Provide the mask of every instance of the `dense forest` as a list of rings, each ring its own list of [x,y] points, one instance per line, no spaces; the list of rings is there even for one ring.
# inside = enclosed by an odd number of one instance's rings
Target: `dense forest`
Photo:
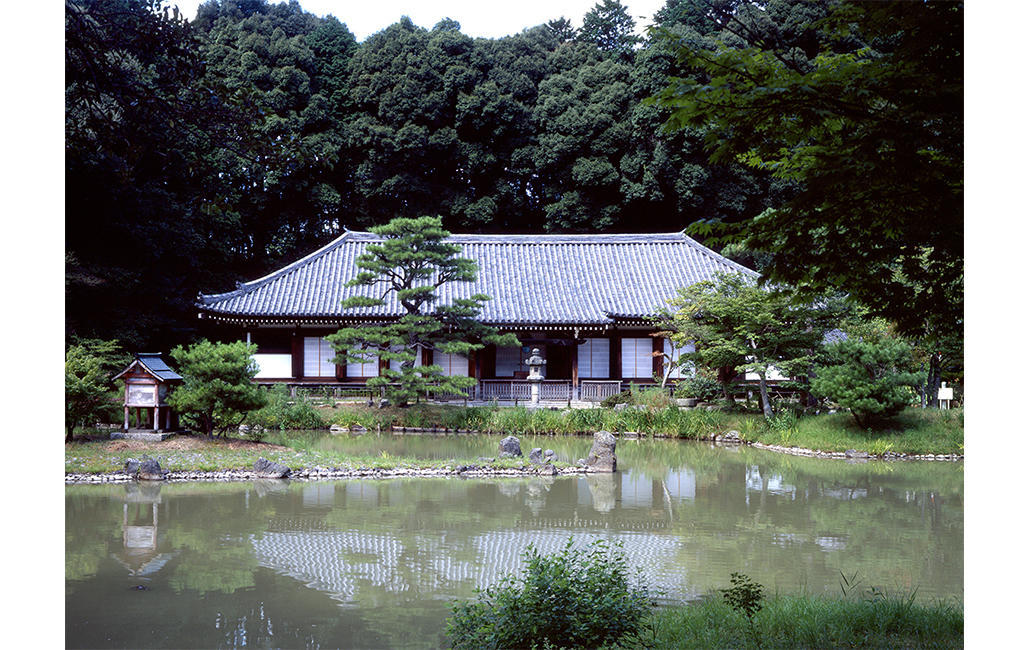
[[[717,159],[707,140],[715,125],[686,124],[667,129],[674,107],[651,99],[680,77],[706,74],[678,55],[681,42],[697,52],[753,45],[807,62],[826,50],[839,56],[859,51],[866,37],[853,30],[827,32],[807,27],[828,15],[841,0],[667,0],[646,37],[633,36],[635,21],[617,0],[598,1],[579,27],[559,16],[539,17],[539,25],[502,39],[475,38],[461,32],[456,16],[432,26],[417,26],[405,17],[359,43],[340,18],[312,16],[295,0],[273,4],[265,0],[208,0],[190,22],[161,0],[69,0],[66,4],[66,337],[116,339],[132,349],[165,350],[198,334],[192,306],[198,292],[223,292],[308,253],[347,229],[364,229],[396,218],[438,214],[451,232],[670,232],[698,224],[744,224],[794,199],[804,179],[762,165]]]

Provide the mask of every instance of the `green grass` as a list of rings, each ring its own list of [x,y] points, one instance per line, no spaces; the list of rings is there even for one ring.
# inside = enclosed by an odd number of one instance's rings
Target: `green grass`
[[[852,448],[875,454],[882,454],[886,452],[909,454],[964,454],[964,418],[962,409],[950,410],[920,409],[914,408],[906,411],[874,428],[866,430],[858,427],[849,414],[843,413],[805,416],[795,419],[795,427],[787,429],[771,429],[761,424],[749,433],[759,442],[771,445],[779,445],[831,451],[841,451]]]
[[[241,448],[231,445],[232,439],[217,438],[209,439],[204,436],[188,436],[194,444],[187,449],[175,448],[174,444],[155,443],[133,448],[115,441],[86,437],[65,446],[65,472],[73,474],[103,474],[123,469],[128,459],[141,459],[145,454],[156,460],[164,471],[194,471],[211,472],[229,470],[250,470],[260,457],[283,464],[295,470],[318,468],[351,470],[368,469],[394,470],[399,469],[452,469],[460,465],[480,465],[479,459],[448,459],[428,460],[396,456],[383,452],[376,454],[352,454],[316,447],[313,437],[305,435],[272,434],[266,444]],[[500,459],[487,463],[488,468],[507,470],[533,466],[526,457]],[[569,463],[559,461],[555,466],[564,467]]]
[[[763,608],[754,615],[750,625],[743,614],[731,608],[718,592],[697,603],[656,610],[650,621],[647,646],[654,649],[697,650],[770,648],[775,650],[860,648],[869,649],[951,649],[964,647],[964,615],[962,606],[943,602],[920,604],[910,595],[891,595],[872,590],[862,597],[851,599],[798,594],[769,596],[763,602]]]
[[[602,430],[698,440],[732,430],[739,431],[743,441],[837,452],[854,449],[880,455],[886,452],[902,454],[964,454],[964,410],[909,409],[898,416],[867,430],[859,428],[849,413],[779,417],[770,424],[761,414],[743,410],[690,410],[656,403],[617,411],[610,408],[574,409],[567,412],[519,407],[500,408],[418,404],[406,409],[377,409],[355,406],[319,409],[325,423],[360,424],[371,430],[393,426],[434,427],[508,435],[587,434]]]
[[[659,408],[652,404],[644,408],[632,407],[617,411],[609,408],[575,409],[569,411],[533,410],[525,408],[467,407],[425,403],[406,408],[371,408],[356,405],[339,407],[277,404],[275,415],[281,421],[292,419],[291,407],[301,414],[301,420],[322,429],[334,424],[350,427],[357,425],[372,431],[401,427],[448,429],[506,435],[588,435],[600,430],[698,440],[735,429],[745,442],[837,452],[853,449],[873,453],[964,455],[964,410],[910,409],[872,430],[859,429],[850,414],[809,415],[780,418],[769,424],[762,415],[739,410],[730,411],[688,410],[671,405]],[[258,449],[233,449],[222,438],[215,438],[200,452],[161,450],[161,457],[154,456],[166,471],[200,470],[205,471],[250,468],[260,456],[295,468],[308,467],[371,468],[430,467],[431,463],[409,459],[382,457],[353,458],[316,447],[309,436],[280,435],[272,429],[265,434],[267,440],[287,445],[286,449],[268,445]],[[66,446],[66,473],[102,473],[122,468],[126,459],[138,457],[141,452],[119,451],[111,445],[72,443]]]

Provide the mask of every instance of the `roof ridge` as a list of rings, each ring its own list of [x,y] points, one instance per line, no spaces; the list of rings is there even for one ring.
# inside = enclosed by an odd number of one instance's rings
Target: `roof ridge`
[[[672,233],[510,234],[453,234],[445,240],[462,248],[460,255],[478,261],[478,278],[473,287],[493,298],[483,312],[492,312],[494,318],[512,318],[512,311],[521,311],[524,318],[556,318],[552,313],[575,309],[574,318],[605,322],[609,313],[630,313],[647,308],[664,298],[665,284],[673,290],[710,277],[714,271],[737,272],[754,277],[759,274],[719,254],[681,231]],[[340,236],[299,259],[260,278],[239,284],[232,292],[199,296],[199,304],[213,313],[261,314],[268,316],[339,318],[339,304],[350,291],[345,284],[355,271],[354,258],[371,243],[385,240],[377,234],[346,230]],[[361,311],[351,317],[380,316],[381,309]],[[463,290],[453,285],[449,288],[457,293]],[[562,277],[568,271],[579,276]]]
[[[239,295],[258,288],[303,266],[325,255],[348,240],[357,241],[364,239],[358,235],[368,235],[377,237],[371,233],[363,233],[346,230],[343,234],[303,257],[262,277],[246,282],[236,282],[236,288],[232,291],[214,294],[199,294],[200,301],[205,303],[207,298],[217,298],[218,300]]]

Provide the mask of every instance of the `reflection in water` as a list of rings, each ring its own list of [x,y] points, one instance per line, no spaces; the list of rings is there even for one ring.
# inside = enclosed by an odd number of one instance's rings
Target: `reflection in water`
[[[174,554],[157,551],[157,535],[159,519],[158,505],[161,501],[160,486],[146,483],[127,484],[124,500],[122,529],[124,549],[112,555],[128,572],[130,576],[143,578],[156,573]]]
[[[521,553],[531,544],[543,554],[561,550],[571,536],[582,542],[598,537],[620,543],[630,562],[673,602],[695,598],[710,588],[727,587],[730,573],[739,570],[772,589],[839,592],[840,572],[886,590],[917,590],[918,598],[963,598],[963,464],[849,464],[663,441],[619,442],[619,474],[520,479],[410,479],[341,481],[99,485],[66,487],[66,647],[239,647],[441,648],[448,603],[521,568]]]

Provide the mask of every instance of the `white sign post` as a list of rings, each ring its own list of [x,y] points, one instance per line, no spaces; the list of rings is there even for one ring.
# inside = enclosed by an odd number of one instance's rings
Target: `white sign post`
[[[939,409],[949,409],[949,405],[953,398],[953,387],[946,387],[946,382],[942,382],[941,386],[938,392]]]

